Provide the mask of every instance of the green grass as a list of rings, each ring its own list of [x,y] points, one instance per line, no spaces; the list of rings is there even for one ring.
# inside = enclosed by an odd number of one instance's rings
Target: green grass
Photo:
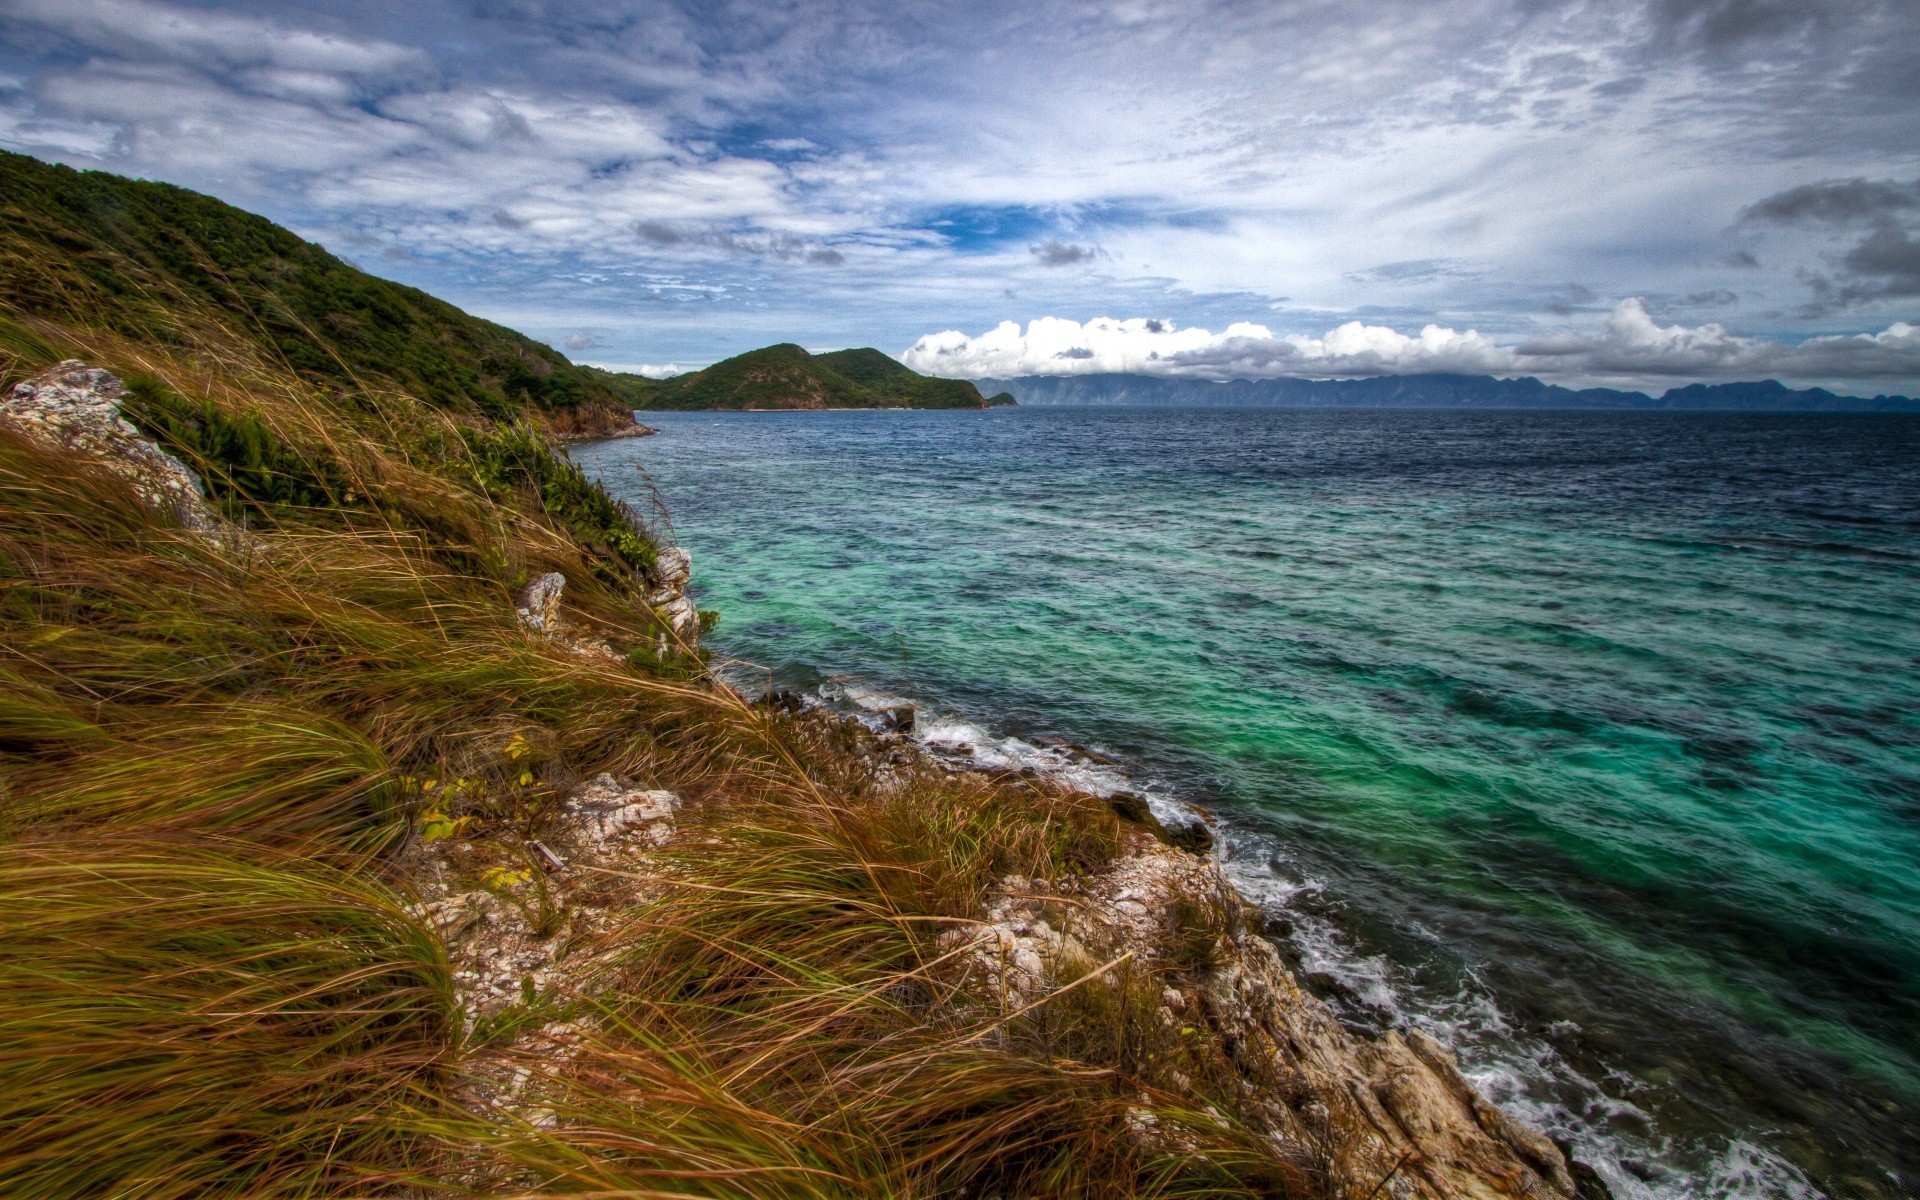
[[[444,953],[381,889],[312,862],[227,853],[205,840],[120,839],[89,834],[81,839],[16,839],[0,866],[0,1146],[0,1191],[18,1197],[230,1197],[352,1195],[431,1153],[417,1116],[433,1106],[447,1062],[452,1007]]]

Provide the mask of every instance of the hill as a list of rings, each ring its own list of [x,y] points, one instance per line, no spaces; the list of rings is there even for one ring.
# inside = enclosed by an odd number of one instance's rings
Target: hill
[[[877,350],[863,347],[814,356],[798,345],[784,343],[751,351],[689,374],[635,388],[630,396],[639,408],[662,410],[811,410],[862,408],[979,409],[1014,403],[1012,396],[998,395],[988,400],[971,382],[922,376]]]
[[[499,419],[529,412],[561,434],[596,434],[632,425],[631,412],[616,389],[543,344],[464,312],[423,292],[371,276],[260,217],[186,189],[46,164],[25,156],[0,151],[0,295],[45,318],[78,322],[144,341],[190,341],[213,330],[192,327],[209,319],[256,346],[302,379],[338,393],[378,386],[401,389],[450,413]]]
[[[1740,411],[1920,412],[1920,401],[1891,395],[1862,398],[1838,395],[1824,389],[1792,390],[1774,380],[1758,383],[1696,384],[1670,389],[1657,398],[1642,392],[1602,388],[1570,389],[1529,377],[1506,379],[1485,375],[1429,374],[1334,380],[1289,379],[1216,381],[1128,374],[1091,374],[978,380],[981,390],[1007,390],[1024,405],[1475,408],[1486,409],[1705,410]]]

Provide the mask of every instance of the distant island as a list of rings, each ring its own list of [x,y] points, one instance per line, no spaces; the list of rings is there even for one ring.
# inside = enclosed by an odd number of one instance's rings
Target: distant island
[[[1117,373],[1061,376],[1032,376],[974,381],[982,391],[1007,391],[1025,406],[1212,406],[1370,408],[1557,409],[1785,412],[1871,412],[1920,413],[1920,400],[1887,394],[1868,398],[1839,395],[1821,388],[1793,390],[1776,381],[1689,385],[1669,389],[1657,398],[1642,392],[1600,388],[1574,390],[1529,377],[1506,379],[1486,375],[1430,374],[1323,380],[1290,379],[1217,381]]]
[[[594,371],[595,375],[617,391],[636,409],[694,411],[869,409],[982,409],[1016,404],[1013,395],[1002,392],[987,398],[971,381],[923,376],[875,348],[857,348],[816,355],[795,344],[782,343],[741,354],[696,372],[661,380],[608,371]]]

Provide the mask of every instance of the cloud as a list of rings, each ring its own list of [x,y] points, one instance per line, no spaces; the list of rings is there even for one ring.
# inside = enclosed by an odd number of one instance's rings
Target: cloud
[[[1428,258],[1389,263],[1347,274],[1346,278],[1354,282],[1383,284],[1428,283],[1444,279],[1467,278],[1479,274],[1477,270],[1449,259]]]
[[[1236,322],[1217,334],[1200,327],[1181,328],[1165,320],[1097,318],[1085,323],[1052,317],[1033,320],[1024,329],[1010,320],[975,338],[953,330],[920,338],[902,357],[908,366],[931,374],[976,378],[1042,374],[1126,372],[1211,378],[1395,374],[1413,371],[1495,371],[1510,365],[1511,355],[1474,331],[1463,334],[1431,324],[1411,338],[1385,327],[1349,322],[1317,338],[1300,335],[1276,335],[1264,325]]]
[[[1843,311],[1873,330],[1910,318],[1917,160],[1909,136],[1920,84],[1920,6],[1871,0],[1625,0],[1617,5],[1501,0],[1354,7],[1205,0],[1078,5],[904,6],[884,0],[793,0],[776,6],[680,0],[501,0],[407,7],[404,19],[346,0],[0,0],[0,146],[205,190],[379,263],[393,277],[554,342],[591,327],[624,362],[705,362],[762,342],[905,345],[927,329],[987,329],[1005,313],[1008,292],[1035,312],[1156,312],[1169,336],[1278,311],[1322,334],[1297,345],[1277,333],[1189,349],[1191,370],[1400,369],[1395,363],[1498,363],[1501,352],[1599,339],[1604,296],[1737,297],[1712,309],[1731,328],[1767,328],[1781,339],[1833,332]],[[1110,353],[1098,342],[1059,342],[1046,361],[1084,370]],[[1578,365],[1587,350],[1543,356]]]
[[[591,333],[583,332],[577,332],[567,336],[564,341],[564,349],[575,352],[593,349],[604,348],[607,344],[602,338]]]
[[[1902,297],[1920,295],[1920,243],[1902,230],[1887,226],[1875,230],[1845,256],[1843,263],[1853,273],[1874,281],[1862,288],[1863,293],[1878,296]]]
[[[1806,184],[1770,195],[1742,210],[1739,220],[1743,224],[1847,223],[1882,220],[1920,208],[1920,179],[1910,183],[1855,178]]]
[[[1031,245],[1028,250],[1041,265],[1049,267],[1064,267],[1093,261],[1102,255],[1098,247],[1069,244],[1054,239]]]
[[[1625,381],[1682,378],[1750,379],[1766,375],[1819,380],[1920,378],[1920,327],[1897,321],[1881,333],[1816,337],[1796,344],[1734,335],[1717,323],[1661,326],[1637,297],[1618,303],[1595,330],[1511,342],[1431,324],[1412,335],[1354,320],[1318,336],[1275,333],[1261,324],[1237,323],[1219,333],[1147,319],[1078,321],[1048,317],[1020,325],[1009,320],[976,337],[952,330],[923,336],[901,358],[916,370],[949,377],[1006,378],[1024,375],[1122,373],[1208,378],[1324,378],[1450,372]]]

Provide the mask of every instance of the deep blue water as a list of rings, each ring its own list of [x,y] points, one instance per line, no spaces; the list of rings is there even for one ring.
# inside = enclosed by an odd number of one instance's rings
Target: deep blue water
[[[1233,874],[1270,909],[1278,938],[1352,1025],[1420,1024],[1442,1036],[1495,1097],[1572,1144],[1623,1195],[1904,1195],[1920,1185],[1920,590],[1920,418],[1522,412],[1024,409],[981,413],[646,414],[660,436],[580,448],[576,456],[618,494],[644,500],[650,475],[695,563],[700,605],[721,610],[716,650],[765,667],[784,685],[910,695],[932,714],[931,735],[990,756],[1060,760],[1053,738],[1096,748],[1137,784],[1219,813]]]

